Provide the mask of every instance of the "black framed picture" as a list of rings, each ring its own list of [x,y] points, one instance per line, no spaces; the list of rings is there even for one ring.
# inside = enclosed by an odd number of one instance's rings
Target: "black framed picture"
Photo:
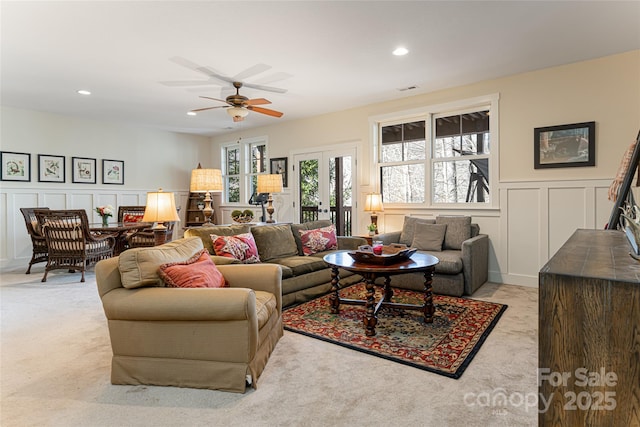
[[[96,158],[90,158],[72,157],[72,183],[83,183],[96,184]]]
[[[113,184],[124,185],[124,161],[116,160],[102,159],[102,184]]]
[[[38,154],[38,182],[52,182],[65,183],[65,156],[50,155]]]
[[[534,128],[534,169],[569,167],[595,166],[595,121],[589,122]]]
[[[0,154],[1,174],[0,179],[4,181],[14,181],[31,182],[31,158],[29,153],[25,153],[1,151]]]
[[[288,187],[288,173],[287,175],[288,167],[288,157],[283,157],[281,158],[272,158],[270,161],[270,174],[280,174],[284,176],[282,176],[283,182],[283,187],[286,188]]]

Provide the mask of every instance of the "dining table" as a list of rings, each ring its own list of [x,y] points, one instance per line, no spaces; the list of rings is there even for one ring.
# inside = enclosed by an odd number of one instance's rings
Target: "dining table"
[[[146,222],[119,222],[109,223],[105,225],[101,223],[90,223],[89,228],[92,233],[96,235],[102,235],[107,234],[113,236],[115,239],[114,256],[117,256],[127,248],[127,234],[133,232],[151,227],[154,224]]]

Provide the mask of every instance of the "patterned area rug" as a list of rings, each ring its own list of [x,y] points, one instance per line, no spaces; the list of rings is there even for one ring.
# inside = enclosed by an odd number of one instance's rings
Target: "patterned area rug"
[[[405,311],[384,307],[379,311],[375,337],[366,337],[363,326],[364,306],[341,305],[339,314],[330,314],[329,294],[286,310],[282,315],[285,329],[353,349],[456,379],[461,376],[507,307],[501,304],[439,295],[433,295],[436,309],[433,324],[424,324],[421,311],[411,310]],[[421,304],[423,300],[423,293],[394,288],[393,302]],[[366,291],[363,282],[340,291],[341,298],[365,299]],[[382,289],[376,287],[376,301],[381,297]]]

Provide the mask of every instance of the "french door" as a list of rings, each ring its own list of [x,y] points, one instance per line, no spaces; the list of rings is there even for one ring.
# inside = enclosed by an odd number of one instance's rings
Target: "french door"
[[[294,174],[296,178],[297,187],[295,204],[296,208],[297,220],[301,223],[322,219],[329,219],[335,224],[338,235],[350,236],[353,228],[352,217],[353,202],[355,198],[354,191],[354,183],[356,175],[356,148],[345,148],[326,151],[299,154],[294,156]]]

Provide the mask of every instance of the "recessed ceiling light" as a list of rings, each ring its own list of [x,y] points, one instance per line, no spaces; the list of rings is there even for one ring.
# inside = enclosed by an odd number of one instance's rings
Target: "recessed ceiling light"
[[[78,90],[77,93],[81,95],[91,95],[91,92],[87,90]]]
[[[401,56],[405,55],[409,52],[407,48],[403,47],[398,47],[391,53],[396,56]]]
[[[186,115],[192,116],[196,116],[197,114],[196,112],[190,111],[186,113],[188,114]]]

